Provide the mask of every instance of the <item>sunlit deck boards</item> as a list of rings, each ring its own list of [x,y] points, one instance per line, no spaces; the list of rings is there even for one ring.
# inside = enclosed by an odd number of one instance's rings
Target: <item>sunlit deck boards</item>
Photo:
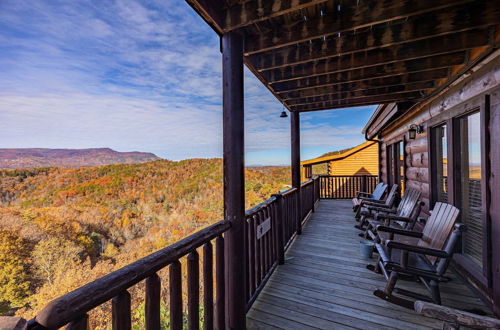
[[[303,229],[303,234],[296,239],[286,253],[286,265],[279,266],[247,315],[247,328],[258,328],[306,329],[311,328],[336,329],[354,328],[365,329],[389,329],[393,328],[406,329],[440,328],[440,322],[417,315],[413,311],[391,304],[373,296],[372,292],[377,288],[383,288],[385,281],[383,277],[366,269],[365,265],[371,261],[361,258],[358,251],[358,230],[352,227],[354,223],[350,201],[322,200],[316,212]],[[465,284],[453,274],[449,273],[455,280],[441,286],[443,305],[469,310],[473,308],[487,310],[483,304]],[[400,281],[398,285],[415,288],[424,289],[422,285],[407,281]]]

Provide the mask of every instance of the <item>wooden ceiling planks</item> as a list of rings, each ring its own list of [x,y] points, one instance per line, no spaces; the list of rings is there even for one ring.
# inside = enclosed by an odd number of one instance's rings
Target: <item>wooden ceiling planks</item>
[[[462,73],[479,58],[499,47],[500,1],[476,0],[225,0],[185,0],[220,34],[234,30],[245,35],[244,60],[246,65],[269,90],[291,111],[311,111],[360,105],[420,100],[431,95]]]
[[[406,44],[410,47],[417,46],[413,42],[450,34],[464,32],[469,30],[491,26],[500,21],[500,8],[488,8],[485,3],[481,2],[477,4],[468,3],[458,7],[454,12],[447,9],[414,17],[395,24],[379,24],[370,29],[361,30],[324,39],[317,39],[310,42],[297,44],[262,53],[249,56],[250,61],[258,71],[268,70],[281,67],[295,65],[358,52],[371,50],[398,45],[402,46]],[[445,24],[452,21],[454,24]]]
[[[464,64],[467,58],[467,54],[463,51],[447,55],[441,55],[420,59],[379,65],[370,67],[326,74],[280,82],[270,83],[277,92],[293,90],[314,86],[328,85],[337,82],[350,82],[383,77],[389,77],[397,74],[401,74],[413,72],[425,71],[431,69],[450,67],[450,66]]]
[[[310,19],[305,18],[288,26],[284,25],[279,28],[272,31],[264,31],[256,35],[247,35],[247,41],[245,44],[245,55],[248,55],[294,44],[324,37],[392,21],[411,16],[427,13],[436,10],[454,6],[458,4],[470,2],[474,0],[420,0],[418,1],[406,0],[376,1],[370,0],[368,1],[361,1],[358,5],[356,1],[350,1],[350,5],[338,5],[339,10]]]
[[[331,73],[345,71],[362,68],[411,60],[445,54],[449,54],[487,45],[493,43],[486,28],[481,30],[474,30],[457,34],[442,36],[418,41],[414,43],[355,53],[349,55],[333,57],[328,59],[279,68],[262,72],[263,78],[272,83]]]

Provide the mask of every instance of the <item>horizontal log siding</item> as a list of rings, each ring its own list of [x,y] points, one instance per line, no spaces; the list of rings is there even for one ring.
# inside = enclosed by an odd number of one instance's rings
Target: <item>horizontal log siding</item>
[[[408,188],[412,188],[421,191],[422,195],[421,199],[426,204],[422,207],[421,214],[422,217],[429,217],[430,186],[429,188],[429,172],[428,168],[429,164],[429,152],[427,136],[427,127],[424,133],[418,135],[418,138],[414,140],[408,140],[406,143],[405,154],[407,167],[406,168],[406,184]]]
[[[387,183],[388,182],[387,171],[386,151],[387,147],[385,143],[382,143],[380,146],[380,154],[379,152],[380,158],[380,174],[383,181]]]

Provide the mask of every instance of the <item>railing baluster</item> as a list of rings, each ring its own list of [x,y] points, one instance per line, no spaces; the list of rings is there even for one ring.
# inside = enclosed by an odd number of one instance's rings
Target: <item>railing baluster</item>
[[[124,291],[117,296],[112,299],[112,330],[131,330],[131,299],[129,291]]]
[[[259,284],[260,286],[260,284],[265,275],[265,258],[266,260],[265,253],[265,246],[264,241],[265,241],[263,237],[262,237],[258,240],[259,242],[260,267]],[[261,212],[260,211],[257,215],[259,222],[258,220],[259,225],[263,223],[263,216]]]
[[[149,276],[146,280],[146,288],[145,311],[145,317],[146,329],[151,330],[155,330],[160,329],[160,296],[161,282],[159,276],[156,274]]]
[[[88,315],[86,314],[84,314],[67,325],[66,330],[87,330],[88,328]]]
[[[182,297],[182,285],[181,266],[180,262],[176,259],[169,267],[169,276],[170,298],[170,324],[172,330],[181,330],[183,327],[183,320]]]
[[[220,330],[225,329],[225,285],[224,262],[224,239],[221,235],[216,238],[216,328]]]
[[[248,283],[249,297],[251,297],[255,289],[255,233],[253,224],[254,220],[253,217],[249,217],[247,229],[248,243],[248,257],[249,259],[247,272],[248,274]]]
[[[199,294],[200,290],[199,281],[199,256],[197,251],[193,250],[187,257],[187,264],[188,274],[187,278],[188,296],[188,329],[197,330],[199,329]]]
[[[269,241],[269,232],[266,232],[263,237],[264,247],[264,251],[265,261],[264,266],[265,264],[264,271],[264,276],[265,276],[270,266],[270,257],[269,250],[270,246]],[[262,209],[262,213],[263,221],[266,221],[268,217],[268,208]]]
[[[253,221],[254,223],[253,230],[255,234],[255,272],[256,288],[259,285],[261,277],[261,241],[257,239],[257,229],[259,222],[259,218],[257,214],[253,216]]]
[[[277,260],[278,260],[278,248],[277,244],[278,240],[278,228],[277,213],[277,209],[279,200],[276,200],[271,206],[271,213],[272,219],[271,223],[272,229],[272,244],[273,258],[273,262]]]
[[[214,327],[214,319],[213,296],[213,250],[211,242],[207,242],[203,248],[203,282],[204,294],[203,298],[204,308],[204,321],[203,325],[205,330],[212,330]]]
[[[250,226],[249,221],[249,217],[245,215],[244,224],[244,242],[245,240],[244,247],[244,263],[246,266],[246,280],[247,280],[245,284],[245,301],[249,301],[249,300],[251,296],[251,289],[249,272],[250,266],[250,246],[249,231],[250,233],[249,226]]]

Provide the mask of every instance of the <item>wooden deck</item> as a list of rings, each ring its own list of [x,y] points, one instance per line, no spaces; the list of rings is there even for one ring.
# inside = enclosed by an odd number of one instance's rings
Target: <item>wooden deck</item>
[[[287,251],[285,264],[277,268],[247,316],[247,328],[282,329],[308,329],[312,328],[331,329],[414,329],[441,328],[441,322],[417,315],[411,310],[394,305],[373,296],[372,292],[377,288],[384,288],[385,278],[366,269],[365,265],[376,260],[363,259],[358,252],[359,230],[353,228],[354,220],[350,201],[342,200],[322,200],[317,210],[304,227],[302,236],[298,236]],[[476,309],[488,311],[479,298],[453,273],[448,272],[454,280],[441,286],[443,305],[469,310]],[[398,281],[399,286],[424,291],[424,285],[407,281]]]

